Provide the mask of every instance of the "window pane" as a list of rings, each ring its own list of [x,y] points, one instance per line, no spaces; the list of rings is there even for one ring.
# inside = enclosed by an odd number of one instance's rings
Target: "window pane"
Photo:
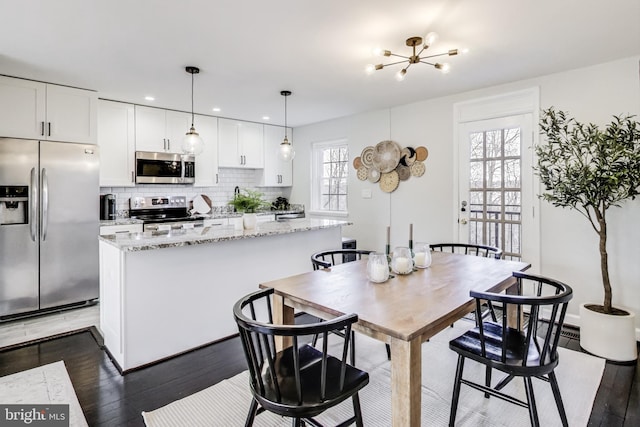
[[[520,128],[514,128],[510,129],[504,129],[504,157],[513,156],[520,156],[521,143],[520,142]]]
[[[483,161],[470,161],[469,182],[470,188],[475,189],[479,188],[483,188]]]
[[[486,164],[487,169],[486,174],[486,184],[487,188],[500,188],[502,183],[502,162],[498,160],[496,161],[487,161]]]
[[[510,159],[504,161],[505,177],[504,188],[520,188],[520,159]]]
[[[502,134],[501,130],[495,130],[486,132],[486,157],[489,158],[502,157]]]
[[[481,133],[471,133],[469,137],[470,145],[470,159],[478,159],[483,158],[484,142],[484,134],[480,132]]]
[[[502,220],[502,192],[496,191],[487,192],[486,218],[489,220]]]

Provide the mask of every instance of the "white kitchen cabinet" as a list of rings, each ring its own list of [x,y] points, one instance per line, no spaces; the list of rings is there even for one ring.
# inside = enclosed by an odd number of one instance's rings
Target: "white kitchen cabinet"
[[[199,115],[195,115],[194,124],[196,129],[204,143],[204,149],[202,153],[196,156],[195,178],[194,187],[206,187],[215,186],[219,183],[218,176],[218,119],[215,117]]]
[[[182,153],[181,147],[182,140],[189,129],[191,125],[191,114],[188,113],[135,105],[135,118],[136,122],[135,131],[135,151],[163,152]]]
[[[228,218],[208,218],[210,219],[203,219],[204,227],[223,227],[229,225],[229,221]]]
[[[67,142],[90,143],[96,144],[97,139],[97,92],[15,78],[0,76],[0,136]]]
[[[218,159],[220,167],[241,168],[245,168],[256,169],[263,168],[264,160],[263,125],[258,123],[240,121],[220,118],[218,121]]]
[[[256,185],[264,187],[281,187],[292,186],[292,161],[285,161],[281,160],[278,154],[280,145],[284,138],[284,128],[270,125],[264,125],[264,168],[260,170],[256,170]],[[287,138],[292,141],[291,129],[287,127]]]
[[[110,235],[120,233],[139,233],[143,232],[143,224],[122,224],[114,225],[100,226],[100,235]]]
[[[135,122],[134,105],[119,102],[100,100],[98,104],[98,136],[97,140],[100,147],[100,186],[117,187],[135,186],[134,166],[135,162]]]

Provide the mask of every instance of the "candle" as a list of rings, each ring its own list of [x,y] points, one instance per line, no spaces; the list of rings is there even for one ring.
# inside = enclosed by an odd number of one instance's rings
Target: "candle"
[[[409,259],[405,257],[398,257],[394,258],[394,260],[395,264],[393,265],[395,266],[394,271],[395,271],[400,274],[402,273],[406,273],[410,271]]]
[[[370,268],[370,280],[376,282],[384,282],[388,277],[388,267],[383,264],[373,264]]]
[[[424,266],[425,262],[426,254],[425,252],[416,252],[415,255],[415,262],[416,266],[420,267]]]

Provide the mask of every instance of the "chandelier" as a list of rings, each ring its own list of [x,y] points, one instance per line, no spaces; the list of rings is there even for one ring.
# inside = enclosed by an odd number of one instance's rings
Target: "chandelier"
[[[411,56],[406,56],[393,53],[389,50],[377,49],[374,50],[374,55],[381,56],[403,58],[402,60],[386,64],[368,64],[365,69],[367,74],[371,74],[377,70],[381,70],[385,67],[404,63],[408,64],[396,73],[396,80],[403,81],[409,67],[413,64],[421,63],[429,65],[439,70],[443,73],[447,73],[451,70],[449,63],[431,62],[427,60],[444,56],[453,56],[458,55],[459,49],[453,49],[443,52],[430,55],[420,56],[437,40],[438,36],[435,32],[430,32],[424,38],[420,37],[411,37],[406,40],[406,45],[412,48],[412,52]],[[466,54],[466,51],[461,52]]]

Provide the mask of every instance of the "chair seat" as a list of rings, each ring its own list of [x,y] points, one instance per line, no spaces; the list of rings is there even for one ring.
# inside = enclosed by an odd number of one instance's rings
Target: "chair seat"
[[[502,335],[503,329],[501,325],[490,322],[484,322],[484,329],[486,358],[482,356],[482,349],[479,328],[474,328],[450,342],[450,348],[458,353],[499,370],[516,375],[535,370],[540,374],[545,374],[557,365],[557,352],[553,358],[547,356],[543,364],[540,358],[540,353],[533,340],[529,342],[526,357],[526,366],[522,366],[528,341],[525,334],[513,328],[507,328],[505,346],[505,362],[502,361],[503,342]],[[547,368],[541,370],[541,366]]]
[[[302,405],[298,402],[292,346],[278,353],[274,361],[274,367],[277,373],[278,383],[281,398],[277,399],[277,392],[266,363],[262,375],[265,386],[264,394],[254,389],[254,394],[261,405],[266,409],[284,416],[293,417],[313,417],[318,415],[328,408],[350,397],[369,382],[369,374],[349,365],[345,365],[345,387],[340,389],[341,360],[331,356],[327,356],[327,379],[325,400],[321,398],[321,383],[317,380],[322,377],[320,373],[322,366],[322,352],[306,343],[299,351],[300,375],[303,393],[302,398]]]

